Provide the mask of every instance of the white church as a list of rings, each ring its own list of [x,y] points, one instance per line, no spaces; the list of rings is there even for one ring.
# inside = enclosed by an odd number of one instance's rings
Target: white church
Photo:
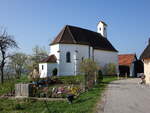
[[[42,60],[42,61],[39,65],[39,71],[41,75],[39,76],[42,78],[54,75],[54,69],[57,76],[67,76],[76,75],[80,74],[79,65],[83,60],[84,59],[89,58],[97,62],[100,67],[104,67],[107,64],[112,63],[116,65],[116,69],[118,73],[118,52],[108,40],[107,33],[107,25],[104,21],[100,21],[97,26],[97,32],[78,27],[67,25],[63,28],[50,45],[50,53],[48,58]]]

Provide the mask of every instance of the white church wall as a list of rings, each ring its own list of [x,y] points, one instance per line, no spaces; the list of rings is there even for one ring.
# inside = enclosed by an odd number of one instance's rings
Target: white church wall
[[[106,64],[112,63],[116,65],[116,70],[118,74],[118,53],[116,52],[107,51],[99,50],[94,50],[94,61],[96,61],[100,67],[101,65],[102,69]]]
[[[84,58],[88,58],[88,53],[89,49],[88,46],[84,45],[67,44],[60,44],[60,59],[61,59],[59,67],[60,71],[60,75],[75,75],[79,73],[79,65],[78,67],[80,60],[81,62],[82,57]],[[69,52],[71,53],[71,63],[67,63],[66,60],[66,53]]]
[[[53,71],[56,67],[57,69],[57,63],[48,63],[47,66],[47,70],[48,68],[47,72],[47,76],[52,76],[53,75]]]
[[[50,55],[54,54],[56,56],[57,60],[57,64],[60,64],[60,44],[54,44],[56,45],[51,45],[50,48]],[[58,75],[60,75],[60,71],[59,67],[61,66],[57,65]]]
[[[41,63],[40,62],[39,67],[40,78],[44,78],[47,77],[47,63]]]
[[[60,44],[54,44],[56,45],[51,45],[50,48],[50,54],[48,55],[50,55],[54,54],[58,60],[58,62],[60,58],[59,55],[60,57],[59,52],[60,51],[59,48],[60,48],[59,45]]]
[[[116,64],[117,71],[118,73],[118,53],[116,52],[106,51],[95,49],[94,48],[94,53],[93,55],[93,48],[88,46],[88,45],[71,44],[55,44],[57,45],[52,45],[51,50],[50,56],[52,53],[53,55],[54,53],[58,60],[57,63],[58,63],[57,67],[58,71],[58,75],[62,76],[69,75],[75,75],[79,74],[79,63],[83,60],[81,59],[89,58],[89,49],[90,51],[90,58],[92,58],[93,56],[94,55],[94,59],[101,67],[103,67],[107,64],[109,63],[113,63]],[[71,53],[71,62],[69,63],[66,62],[66,53],[69,52]]]

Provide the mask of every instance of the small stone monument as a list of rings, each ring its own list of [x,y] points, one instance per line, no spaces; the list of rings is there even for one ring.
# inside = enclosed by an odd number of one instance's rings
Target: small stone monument
[[[22,84],[16,84],[15,87],[15,97],[31,97],[32,95],[32,84],[28,83],[29,84],[24,84],[20,83]]]

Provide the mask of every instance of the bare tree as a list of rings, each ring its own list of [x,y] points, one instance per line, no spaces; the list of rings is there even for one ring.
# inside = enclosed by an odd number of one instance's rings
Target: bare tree
[[[0,46],[1,58],[0,65],[1,79],[1,83],[5,82],[4,81],[4,67],[6,63],[6,59],[8,58],[8,53],[7,55],[8,49],[13,48],[17,48],[18,46],[16,42],[10,34],[9,36],[6,30],[6,29],[1,28],[0,35]]]
[[[32,61],[34,66],[32,66],[38,68],[38,65],[40,61],[49,56],[48,55],[48,54],[44,47],[43,48],[39,46],[35,46],[33,49],[33,56],[32,54],[31,59]]]
[[[27,58],[25,67],[27,70],[26,72],[29,76],[33,71],[33,70],[37,69],[38,71],[38,66],[40,61],[41,61],[47,57],[48,57],[48,53],[44,47],[36,46],[32,49],[33,51],[33,53],[32,54],[27,56]]]

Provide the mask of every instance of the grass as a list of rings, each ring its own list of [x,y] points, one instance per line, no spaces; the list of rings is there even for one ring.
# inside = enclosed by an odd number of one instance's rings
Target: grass
[[[7,93],[14,89],[15,84],[18,83],[22,82],[25,83],[29,82],[29,79],[28,81],[27,76],[21,76],[21,78],[16,80],[17,79],[12,79],[7,81],[2,84],[0,84],[0,95]]]
[[[87,92],[86,92],[82,94],[76,99],[73,102],[73,104],[68,104],[68,102],[66,101],[59,101],[47,102],[47,104],[43,101],[35,101],[27,99],[25,100],[16,100],[4,99],[0,99],[0,113],[92,113],[94,109],[96,106],[97,101],[99,100],[101,95],[108,83],[114,80],[116,80],[116,77],[104,77],[104,79],[102,83],[96,86]],[[1,93],[7,92],[9,89],[10,84],[8,83],[4,84],[6,85],[1,86]],[[25,77],[24,80],[22,77],[22,80],[16,81],[15,80],[16,84],[18,82],[24,81]]]
[[[70,84],[68,83],[73,84],[79,84],[83,81],[84,77],[83,75],[79,75],[75,76],[59,76],[58,79],[59,79],[63,82],[62,83],[66,84]]]

